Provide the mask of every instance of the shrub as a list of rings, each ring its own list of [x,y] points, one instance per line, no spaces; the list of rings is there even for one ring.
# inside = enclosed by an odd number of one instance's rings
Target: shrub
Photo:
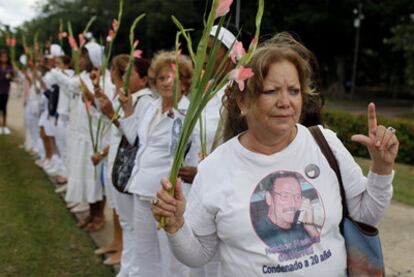
[[[351,136],[355,134],[367,134],[368,130],[366,113],[365,115],[355,115],[341,111],[325,110],[323,113],[323,119],[326,126],[336,132],[338,136],[352,155],[356,156],[369,158],[369,154],[365,146],[355,142],[351,141]],[[402,163],[414,165],[414,122],[405,119],[393,118],[387,118],[379,116],[377,118],[379,124],[386,126],[393,126],[397,131],[397,136],[400,142],[399,152],[396,161]]]

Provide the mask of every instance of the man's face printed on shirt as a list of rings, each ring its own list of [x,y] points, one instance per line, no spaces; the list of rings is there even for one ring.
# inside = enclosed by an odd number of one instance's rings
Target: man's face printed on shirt
[[[273,190],[266,193],[267,203],[269,206],[269,211],[268,215],[270,220],[281,228],[283,229],[287,229],[291,228],[292,224],[295,224],[294,220],[296,212],[300,209],[302,200],[301,192],[301,188],[298,180],[292,177],[283,177],[275,179],[274,183]]]

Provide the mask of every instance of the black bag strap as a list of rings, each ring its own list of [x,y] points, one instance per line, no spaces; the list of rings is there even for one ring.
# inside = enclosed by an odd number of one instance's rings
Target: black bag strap
[[[129,145],[129,143],[125,136],[123,134],[121,140],[119,147],[120,145],[125,146]],[[137,107],[138,102],[140,99],[141,98],[146,95],[150,95],[148,94],[141,94],[143,95],[139,95],[135,101],[135,103],[133,105],[135,111],[136,105]],[[139,142],[139,139],[138,134],[133,145],[131,146],[137,146]]]
[[[308,128],[318,145],[323,154],[327,160],[330,166],[334,171],[337,177],[339,183],[339,187],[342,200],[343,214],[343,218],[348,217],[349,217],[348,207],[347,206],[344,187],[343,184],[340,170],[338,164],[338,163],[329,145],[321,131],[319,127],[317,126],[312,126]]]

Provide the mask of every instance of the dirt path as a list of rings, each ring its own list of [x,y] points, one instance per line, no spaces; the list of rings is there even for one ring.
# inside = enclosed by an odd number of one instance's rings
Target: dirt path
[[[414,207],[409,206],[395,202],[392,202],[379,226],[381,239],[384,255],[387,276],[396,276],[403,277],[414,276]],[[15,131],[19,132],[23,137],[23,110],[21,100],[16,94],[11,97],[8,108],[9,114],[8,118],[10,127]],[[110,210],[106,212],[107,220],[107,224],[104,230],[93,235],[94,239],[98,245],[107,244],[112,237],[112,216]],[[359,112],[363,109],[359,107]]]

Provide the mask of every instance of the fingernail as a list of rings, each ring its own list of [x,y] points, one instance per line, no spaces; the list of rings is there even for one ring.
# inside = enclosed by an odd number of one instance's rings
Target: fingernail
[[[380,146],[380,141],[377,141],[376,144],[377,147]]]

